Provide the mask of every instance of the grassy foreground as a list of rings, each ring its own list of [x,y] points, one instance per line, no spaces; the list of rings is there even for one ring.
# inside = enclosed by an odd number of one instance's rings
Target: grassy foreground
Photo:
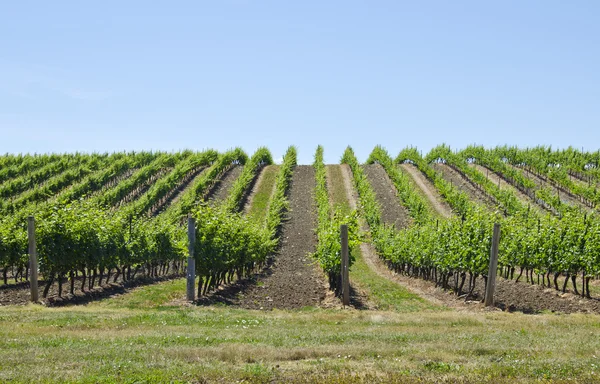
[[[218,382],[246,381],[255,382],[287,381],[300,382],[427,382],[431,381],[490,382],[520,382],[576,379],[582,382],[599,381],[600,317],[593,315],[530,315],[489,312],[476,313],[448,311],[395,312],[308,308],[298,311],[251,311],[219,307],[200,307],[181,305],[180,299],[186,284],[183,279],[140,288],[128,294],[91,305],[56,309],[33,306],[0,308],[0,382]]]

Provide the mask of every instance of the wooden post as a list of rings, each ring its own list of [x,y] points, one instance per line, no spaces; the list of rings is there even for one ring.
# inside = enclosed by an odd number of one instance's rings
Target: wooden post
[[[194,256],[195,240],[195,219],[190,217],[188,219],[188,248],[189,254],[188,258],[187,275],[187,300],[193,302],[195,299],[195,260]]]
[[[348,229],[347,225],[341,225],[340,229],[341,231],[341,258],[342,256],[341,264],[342,286],[342,301],[344,306],[349,305],[349,266],[348,243]]]
[[[33,216],[28,216],[28,230],[29,252],[30,282],[31,302],[38,302],[39,297],[38,284],[38,260],[36,247],[35,232],[35,220]]]
[[[494,223],[492,243],[490,255],[490,260],[485,297],[485,305],[486,307],[494,305],[494,294],[496,278],[498,261],[498,253],[500,233],[500,224]]]

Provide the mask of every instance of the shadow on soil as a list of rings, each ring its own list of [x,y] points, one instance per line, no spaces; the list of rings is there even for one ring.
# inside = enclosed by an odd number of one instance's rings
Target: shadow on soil
[[[101,287],[95,287],[90,290],[83,292],[77,292],[73,295],[69,293],[63,297],[52,297],[46,299],[46,306],[53,307],[57,307],[71,305],[78,305],[87,304],[91,302],[106,299],[115,295],[124,294],[136,287],[150,285],[165,281],[171,280],[183,277],[186,275],[176,274],[164,276],[150,278],[152,277],[139,277],[125,282],[115,283],[110,283]]]
[[[200,306],[224,305],[233,306],[240,306],[239,296],[244,293],[253,288],[262,280],[274,273],[270,267],[273,261],[270,259],[267,265],[261,272],[255,274],[249,278],[243,279],[221,287],[215,291],[210,292],[196,300],[195,305]],[[350,305],[356,309],[361,310],[371,309],[367,304],[366,298],[357,290],[352,285],[350,288]],[[285,310],[290,308],[281,308]]]
[[[228,285],[223,286],[214,291],[210,292],[196,300],[195,304],[199,306],[209,306],[217,304],[236,306],[240,305],[239,300],[239,295],[256,286],[260,280],[264,279],[274,273],[270,267],[273,263],[273,259],[269,258],[267,264],[260,272],[256,273],[250,277],[236,281]]]
[[[86,291],[76,290],[74,294],[67,293],[69,284],[67,279],[63,279],[63,289],[67,291],[62,297],[56,296],[56,281],[51,288],[52,294],[43,300],[42,293],[46,280],[39,280],[38,283],[40,291],[40,301],[45,305],[49,307],[58,307],[62,306],[87,304],[91,302],[105,299],[117,295],[126,293],[135,287],[149,285],[182,277],[182,274],[171,274],[166,276],[154,277],[150,277],[140,276],[128,281],[112,282],[103,284],[101,287],[95,287]],[[26,304],[29,300],[29,294],[25,295],[23,300],[21,294],[24,290],[28,291],[30,286],[29,282],[22,282],[20,283],[0,286],[0,292],[2,292],[5,300],[15,297],[8,302],[11,304]],[[76,286],[79,287],[82,279],[80,277],[76,278]]]
[[[354,286],[350,285],[350,305],[356,309],[359,310],[364,310],[371,309],[367,304],[367,302],[365,296],[361,295],[359,291],[356,290]]]

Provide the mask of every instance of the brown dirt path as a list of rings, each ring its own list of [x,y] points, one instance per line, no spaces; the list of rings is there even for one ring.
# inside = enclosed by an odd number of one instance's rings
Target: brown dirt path
[[[317,240],[315,230],[317,222],[314,195],[315,181],[315,171],[313,166],[296,166],[292,178],[289,194],[290,209],[287,220],[283,223],[281,246],[270,267],[257,277],[257,284],[239,283],[246,285],[235,294],[226,297],[227,293],[223,291],[216,293],[213,301],[223,301],[249,309],[271,309],[275,308],[286,309],[300,308],[308,306],[317,306],[325,298],[327,283],[309,254],[315,251]]]
[[[362,167],[367,179],[373,188],[378,201],[382,208],[382,219],[385,224],[390,225],[394,225],[398,228],[404,228],[410,225],[412,221],[409,213],[407,209],[399,203],[399,198],[396,189],[383,167],[379,164],[362,165]],[[351,188],[355,200],[359,200],[353,188]],[[349,178],[353,179],[351,173]]]
[[[240,175],[243,169],[243,167],[239,165],[235,165],[225,172],[218,181],[217,180],[208,193],[208,200],[209,204],[213,205],[225,200],[229,195],[229,193],[235,181]]]
[[[470,181],[461,174],[446,164],[439,163],[432,164],[433,169],[441,175],[447,183],[449,182],[458,189],[468,195],[470,199],[479,204],[486,206],[493,210],[496,206],[494,200],[472,185]]]
[[[418,168],[411,164],[402,164],[399,166],[411,176],[415,183],[421,190],[434,208],[442,217],[449,218],[452,216],[452,211],[450,207],[443,199],[432,184]]]
[[[206,168],[202,166],[193,170],[186,175],[180,181],[176,187],[170,191],[163,197],[156,202],[149,210],[149,216],[154,217],[161,213],[169,206],[173,204],[182,196],[185,191],[193,185],[195,180],[201,176]]]

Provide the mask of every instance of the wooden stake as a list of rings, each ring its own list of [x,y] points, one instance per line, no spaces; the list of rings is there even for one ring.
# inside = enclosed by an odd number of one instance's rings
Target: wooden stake
[[[195,240],[195,219],[190,217],[188,219],[188,250],[189,254],[188,258],[187,279],[187,300],[193,302],[195,299],[195,260],[194,256]]]
[[[490,255],[490,261],[487,282],[485,296],[485,305],[486,307],[494,305],[494,294],[498,261],[498,253],[500,233],[500,224],[494,223],[492,243]]]
[[[341,225],[341,256],[342,258],[341,263],[342,285],[342,297],[343,305],[348,307],[349,303],[349,270],[348,266],[349,262],[348,247],[348,229],[347,225]]]
[[[30,281],[31,302],[38,302],[39,297],[38,284],[38,260],[36,247],[35,232],[35,220],[33,216],[28,216],[28,230],[29,252]]]

